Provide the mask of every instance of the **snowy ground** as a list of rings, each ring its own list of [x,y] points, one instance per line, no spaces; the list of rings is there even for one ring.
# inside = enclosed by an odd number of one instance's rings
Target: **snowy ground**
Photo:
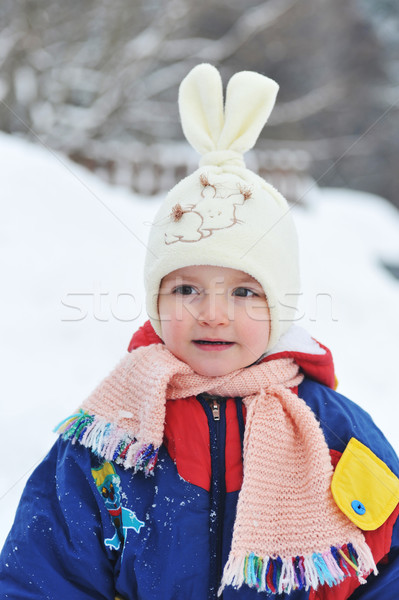
[[[28,475],[56,438],[51,429],[82,401],[123,355],[132,334],[146,319],[143,303],[142,267],[149,224],[161,199],[140,198],[121,188],[111,188],[64,158],[45,149],[2,134],[0,138],[1,184],[0,244],[1,322],[0,355],[2,374],[0,381],[0,455],[3,459],[0,475],[0,547],[11,524],[17,503]],[[294,207],[301,243],[304,291],[298,322],[333,350],[339,382],[339,390],[367,409],[399,452],[397,383],[399,324],[399,283],[381,267],[381,260],[399,263],[399,213],[384,200],[363,193],[324,189],[312,192],[312,200],[306,208]]]

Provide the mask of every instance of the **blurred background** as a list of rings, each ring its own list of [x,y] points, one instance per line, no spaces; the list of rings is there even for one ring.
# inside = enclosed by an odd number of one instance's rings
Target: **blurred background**
[[[197,62],[210,62],[220,69],[225,82],[238,70],[255,70],[274,78],[280,85],[278,103],[257,147],[261,152],[261,170],[299,175],[310,174],[320,185],[346,187],[378,194],[399,206],[397,157],[399,148],[398,90],[399,72],[399,14],[396,0],[203,0],[69,0],[65,2],[50,0],[2,0],[0,7],[1,28],[0,59],[0,130],[39,141],[64,153],[112,182],[129,185],[134,191],[149,194],[165,189],[194,162],[186,146],[181,151],[182,132],[179,124],[176,100],[178,83]]]
[[[397,382],[399,325],[399,166],[399,14],[396,0],[57,0],[0,0],[0,356],[0,547],[8,532],[26,479],[56,439],[52,427],[73,412],[122,357],[135,330],[146,320],[142,272],[149,227],[167,189],[198,166],[198,157],[183,139],[176,102],[179,83],[194,65],[208,61],[220,69],[224,83],[238,70],[255,70],[273,78],[281,85],[277,103],[253,153],[248,153],[247,164],[277,187],[287,197],[299,231],[303,291],[297,321],[333,351],[340,391],[366,409],[399,452]]]

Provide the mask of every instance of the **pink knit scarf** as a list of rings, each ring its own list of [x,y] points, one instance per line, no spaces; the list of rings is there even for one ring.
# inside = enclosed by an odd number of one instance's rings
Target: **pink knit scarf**
[[[149,474],[154,468],[159,448],[163,439],[166,401],[206,392],[226,397],[242,397],[247,409],[247,416],[244,440],[244,479],[239,496],[230,554],[224,571],[219,594],[227,584],[238,588],[244,583],[267,592],[281,593],[303,588],[317,588],[319,584],[337,585],[347,576],[357,576],[361,582],[376,566],[363,534],[335,505],[330,489],[332,468],[329,451],[321,429],[311,409],[292,391],[303,379],[294,360],[287,358],[262,363],[219,377],[199,376],[186,364],[175,357],[160,343],[134,350],[126,356],[115,369],[97,388],[83,405],[80,411],[62,424],[60,430],[64,438],[79,442],[103,458]]]

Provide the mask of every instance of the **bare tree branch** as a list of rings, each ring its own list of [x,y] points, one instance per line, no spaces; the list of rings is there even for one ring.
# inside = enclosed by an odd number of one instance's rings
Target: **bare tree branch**
[[[257,6],[249,10],[243,12],[232,28],[224,35],[216,41],[210,41],[209,39],[202,49],[193,53],[190,58],[197,58],[217,62],[224,60],[236,52],[245,43],[252,37],[269,27],[279,19],[299,1],[297,0],[270,0],[267,2],[263,2]]]
[[[334,82],[330,82],[326,85],[316,89],[311,90],[308,94],[289,102],[282,103],[278,103],[273,112],[269,121],[270,125],[276,126],[283,123],[294,122],[300,121],[325,109],[333,106],[336,102],[344,97],[346,88],[342,80],[335,80]]]

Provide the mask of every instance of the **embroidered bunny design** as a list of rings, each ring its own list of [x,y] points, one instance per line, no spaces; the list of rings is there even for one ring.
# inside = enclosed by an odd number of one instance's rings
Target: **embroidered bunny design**
[[[202,188],[200,198],[196,204],[187,205],[183,207],[179,204],[174,205],[170,214],[171,222],[165,235],[165,243],[170,244],[178,242],[195,242],[212,235],[214,231],[230,228],[240,222],[237,216],[237,207],[242,206],[251,196],[251,190],[238,185],[237,190],[227,190],[222,187],[211,184],[205,174],[201,174],[200,181]]]

